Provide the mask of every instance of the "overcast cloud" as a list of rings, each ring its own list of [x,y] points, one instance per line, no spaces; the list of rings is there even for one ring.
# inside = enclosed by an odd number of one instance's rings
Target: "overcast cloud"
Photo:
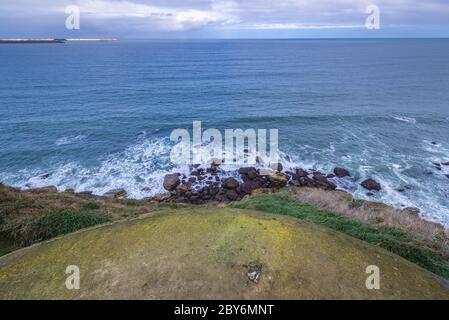
[[[63,37],[108,36],[137,38],[168,37],[321,37],[384,36],[449,36],[449,0],[262,0],[99,0],[0,0],[0,37]],[[368,30],[364,29],[367,5],[374,5],[379,7],[381,14],[381,30]],[[65,25],[66,15],[65,10],[68,5],[77,5],[81,11],[81,30],[66,30]]]

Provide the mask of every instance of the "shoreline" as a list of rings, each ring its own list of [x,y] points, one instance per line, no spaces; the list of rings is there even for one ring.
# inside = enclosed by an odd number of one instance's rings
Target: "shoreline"
[[[367,203],[382,207],[387,211],[397,216],[409,217],[415,222],[419,221],[426,225],[433,226],[449,235],[449,228],[441,223],[421,217],[421,209],[414,207],[397,208],[375,198],[367,200],[356,198],[351,192],[338,187],[338,182],[347,179],[353,179],[350,171],[340,167],[335,167],[331,173],[324,173],[318,170],[298,168],[294,170],[284,170],[282,163],[276,163],[266,167],[260,159],[260,167],[243,167],[233,170],[225,170],[221,168],[221,160],[213,159],[209,165],[190,165],[188,172],[181,173],[177,172],[166,174],[162,183],[164,191],[142,199],[132,199],[124,188],[112,189],[100,195],[89,191],[78,191],[69,188],[61,191],[55,186],[50,185],[41,187],[18,188],[13,186],[5,186],[23,192],[51,192],[63,194],[69,194],[93,200],[126,200],[140,202],[152,202],[164,204],[181,204],[204,205],[211,203],[221,203],[225,205],[240,201],[246,197],[259,194],[269,194],[277,192],[296,190],[313,190],[325,192],[324,198],[333,193],[341,194],[351,202],[361,205]],[[371,178],[359,182],[351,181],[361,186],[369,197],[373,197],[382,190],[382,184]],[[44,180],[50,177],[51,173],[39,177]],[[393,226],[401,227],[401,223],[394,222]],[[145,187],[141,191],[147,191]]]

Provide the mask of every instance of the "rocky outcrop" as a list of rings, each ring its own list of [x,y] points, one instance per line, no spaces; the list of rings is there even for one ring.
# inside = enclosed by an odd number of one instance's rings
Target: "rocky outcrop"
[[[300,187],[316,188],[327,190],[337,190],[336,182],[340,179],[352,176],[349,171],[340,167],[336,167],[333,172],[327,174],[314,169],[306,169],[300,168],[287,170],[281,173],[284,169],[281,163],[275,163],[267,167],[262,167],[258,168],[251,166],[239,168],[236,172],[224,171],[218,161],[212,163],[206,168],[200,165],[191,165],[189,174],[184,175],[177,173],[167,175],[164,180],[164,188],[170,192],[162,197],[154,197],[152,200],[159,202],[172,202],[202,204],[211,201],[227,202],[241,200],[244,196],[254,194],[258,190],[271,190],[283,188],[288,186],[302,188]],[[377,191],[381,190],[381,185],[372,179],[367,179],[360,184],[371,192],[367,194],[374,195],[371,191]],[[222,175],[229,176],[223,179]]]
[[[235,178],[229,177],[231,178],[227,178],[223,181],[223,185],[222,183],[223,188],[233,190],[238,188],[239,187],[239,183]]]
[[[286,174],[280,173],[276,173],[274,174],[269,176],[268,179],[269,182],[271,187],[276,188],[282,188],[286,186],[289,180],[289,178]]]
[[[365,180],[361,183],[361,186],[368,190],[373,191],[379,191],[381,190],[381,186],[378,182],[373,179],[370,178]]]
[[[181,183],[180,178],[179,179],[180,175],[179,173],[175,173],[173,174],[169,174],[165,176],[163,186],[165,190],[171,191],[175,190],[177,186]]]
[[[334,170],[334,173],[336,177],[341,178],[347,177],[351,176],[349,171],[345,169],[340,167],[336,167]]]

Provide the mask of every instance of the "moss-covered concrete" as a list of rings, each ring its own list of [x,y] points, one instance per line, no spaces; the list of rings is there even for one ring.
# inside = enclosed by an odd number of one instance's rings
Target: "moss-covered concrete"
[[[0,258],[0,299],[7,299],[164,299],[168,298],[265,299],[400,299],[449,299],[449,293],[432,274],[405,260],[379,248],[326,229],[293,218],[237,209],[199,208],[163,212],[144,218],[115,224],[80,232],[22,250]],[[65,289],[66,269],[67,265],[78,265],[81,271],[81,289],[72,291]],[[381,273],[380,290],[368,290],[364,284],[368,276],[365,272],[368,265],[378,265]],[[248,267],[261,266],[262,271],[258,284],[248,280]]]

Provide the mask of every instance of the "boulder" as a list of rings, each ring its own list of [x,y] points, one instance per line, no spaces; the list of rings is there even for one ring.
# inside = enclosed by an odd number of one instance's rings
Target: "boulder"
[[[268,176],[268,177],[276,174],[277,173],[273,170],[269,168],[263,168],[259,169],[259,175],[262,176]]]
[[[226,178],[223,182],[223,188],[231,190],[237,189],[239,187],[239,183],[235,178],[229,177],[231,178]]]
[[[350,172],[349,171],[345,169],[340,167],[336,167],[334,170],[334,173],[336,177],[341,178],[350,176]]]
[[[226,190],[225,195],[227,199],[231,201],[235,201],[239,199],[239,196],[236,190],[231,189],[227,189],[229,190]]]
[[[315,172],[313,175],[313,179],[317,181],[318,182],[322,183],[327,184],[328,180],[327,177],[322,174],[318,172]]]
[[[381,190],[381,186],[378,182],[373,179],[370,178],[365,180],[361,183],[361,186],[368,190],[373,191],[371,190],[379,191]]]
[[[288,176],[284,175],[286,174],[278,173],[274,173],[276,174],[270,175],[268,179],[271,187],[276,188],[282,188],[286,186],[288,182]]]
[[[306,177],[308,176],[308,172],[305,170],[301,168],[300,168],[296,170],[296,175],[299,177]]]
[[[121,188],[119,189],[114,189],[107,192],[106,192],[103,196],[110,199],[125,199],[127,196],[127,191]]]
[[[241,192],[245,193],[246,194],[252,194],[253,191],[262,187],[262,185],[260,181],[252,180],[247,180],[242,184],[240,188]]]
[[[315,180],[315,186],[328,190],[335,190],[337,187],[334,183],[328,180],[328,178],[321,173],[317,172],[316,171],[313,175],[313,180]]]
[[[182,194],[188,192],[189,190],[189,186],[186,184],[180,184],[180,185],[176,187],[176,190],[177,192]]]
[[[255,179],[258,177],[258,173],[256,169],[257,168],[251,167],[243,167],[239,169],[239,174],[241,174],[243,176],[248,178],[249,179]]]
[[[250,179],[255,179],[258,175],[256,168],[252,167],[243,167],[239,169],[239,174],[243,175],[249,178]]]
[[[175,173],[173,174],[168,174],[164,177],[164,181],[163,186],[166,190],[171,191],[175,190],[176,188],[181,182],[179,178],[180,174],[179,173]]]

